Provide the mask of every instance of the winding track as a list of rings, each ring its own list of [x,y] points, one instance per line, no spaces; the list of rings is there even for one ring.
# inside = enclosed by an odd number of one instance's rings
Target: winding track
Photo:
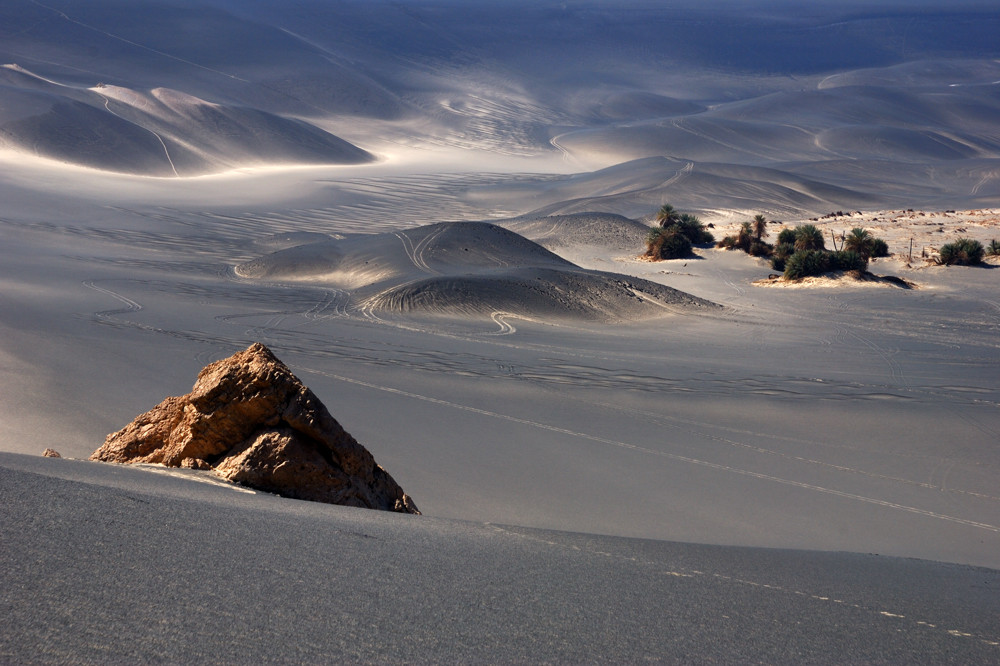
[[[104,101],[105,108],[109,113],[118,118],[150,133],[158,140],[162,147],[167,161],[168,162],[175,177],[179,177],[179,175],[169,153],[166,145],[161,136],[156,132],[130,120],[125,118],[114,111],[110,107],[110,101],[108,97],[98,92],[98,93]]]

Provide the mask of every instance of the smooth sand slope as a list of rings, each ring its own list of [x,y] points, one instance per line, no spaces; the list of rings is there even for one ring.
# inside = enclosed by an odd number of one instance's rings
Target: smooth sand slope
[[[958,237],[1000,238],[998,14],[992,5],[868,7],[862,15],[822,2],[799,14],[781,6],[550,4],[193,1],[185,3],[15,2],[0,11],[0,278],[0,524],[2,661],[536,661],[995,662],[1000,536],[1000,311],[996,265],[945,268],[911,257]],[[410,519],[283,500],[145,470],[38,457],[47,446],[78,460],[162,397],[184,393],[198,369],[256,341],[266,343],[397,480],[426,515]],[[871,268],[915,283],[909,290],[848,283],[796,289],[758,288],[771,268],[745,254],[704,248],[685,259],[657,263],[639,260],[651,216],[667,202],[728,233],[757,212],[791,226],[815,219],[827,237],[861,225],[886,238],[895,256]]]
[[[422,517],[410,520],[381,512],[285,500],[151,471],[0,453],[4,548],[0,551],[6,620],[0,658],[14,661],[71,662],[148,661],[235,663],[257,662],[464,661],[796,661],[905,662],[928,659],[939,662],[990,663],[997,655],[997,571],[865,555],[711,547],[557,532]]]

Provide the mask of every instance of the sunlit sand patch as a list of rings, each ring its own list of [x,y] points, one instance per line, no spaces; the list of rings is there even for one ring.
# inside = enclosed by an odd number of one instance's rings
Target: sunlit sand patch
[[[227,489],[246,494],[257,494],[256,491],[219,479],[213,476],[211,472],[206,471],[171,468],[158,464],[138,463],[131,466],[157,474],[206,484]]]

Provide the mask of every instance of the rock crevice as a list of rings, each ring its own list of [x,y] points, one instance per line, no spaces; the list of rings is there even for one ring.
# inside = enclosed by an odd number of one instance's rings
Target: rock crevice
[[[104,444],[91,456],[92,460],[119,463],[157,463],[169,466],[209,470],[229,481],[292,498],[409,513],[419,513],[412,500],[361,444],[342,428],[316,396],[264,345],[257,343],[228,358],[210,364],[200,372],[191,393],[178,397],[169,397],[119,431],[108,436]]]

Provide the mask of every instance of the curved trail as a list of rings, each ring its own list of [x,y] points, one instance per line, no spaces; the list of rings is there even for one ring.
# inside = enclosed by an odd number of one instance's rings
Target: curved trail
[[[158,140],[162,147],[166,158],[175,176],[180,177],[171,158],[169,152],[165,143],[160,135],[151,129],[147,128],[124,117],[113,111],[110,107],[109,102],[109,98],[99,92],[97,93],[104,101],[104,105],[106,110],[113,115],[118,118],[133,125],[151,133]]]
[[[510,313],[498,311],[492,313],[491,318],[500,327],[497,332],[488,333],[487,335],[493,336],[510,335],[516,333],[516,327],[509,323],[506,318],[514,316]]]
[[[415,267],[427,273],[434,275],[441,274],[430,266],[427,262],[425,254],[429,245],[441,235],[447,228],[442,227],[427,235],[415,244],[405,231],[397,231],[393,234],[401,240],[405,251],[408,257]]]
[[[675,184],[684,178],[692,172],[694,168],[694,162],[689,161],[685,166],[680,169],[672,176],[661,184],[660,187],[666,187]]]
[[[93,281],[88,280],[81,283],[86,287],[112,297],[125,305],[125,307],[95,312],[94,316],[101,320],[108,320],[113,319],[116,315],[137,312],[142,310],[143,306],[137,302],[111,290],[99,286]]]

